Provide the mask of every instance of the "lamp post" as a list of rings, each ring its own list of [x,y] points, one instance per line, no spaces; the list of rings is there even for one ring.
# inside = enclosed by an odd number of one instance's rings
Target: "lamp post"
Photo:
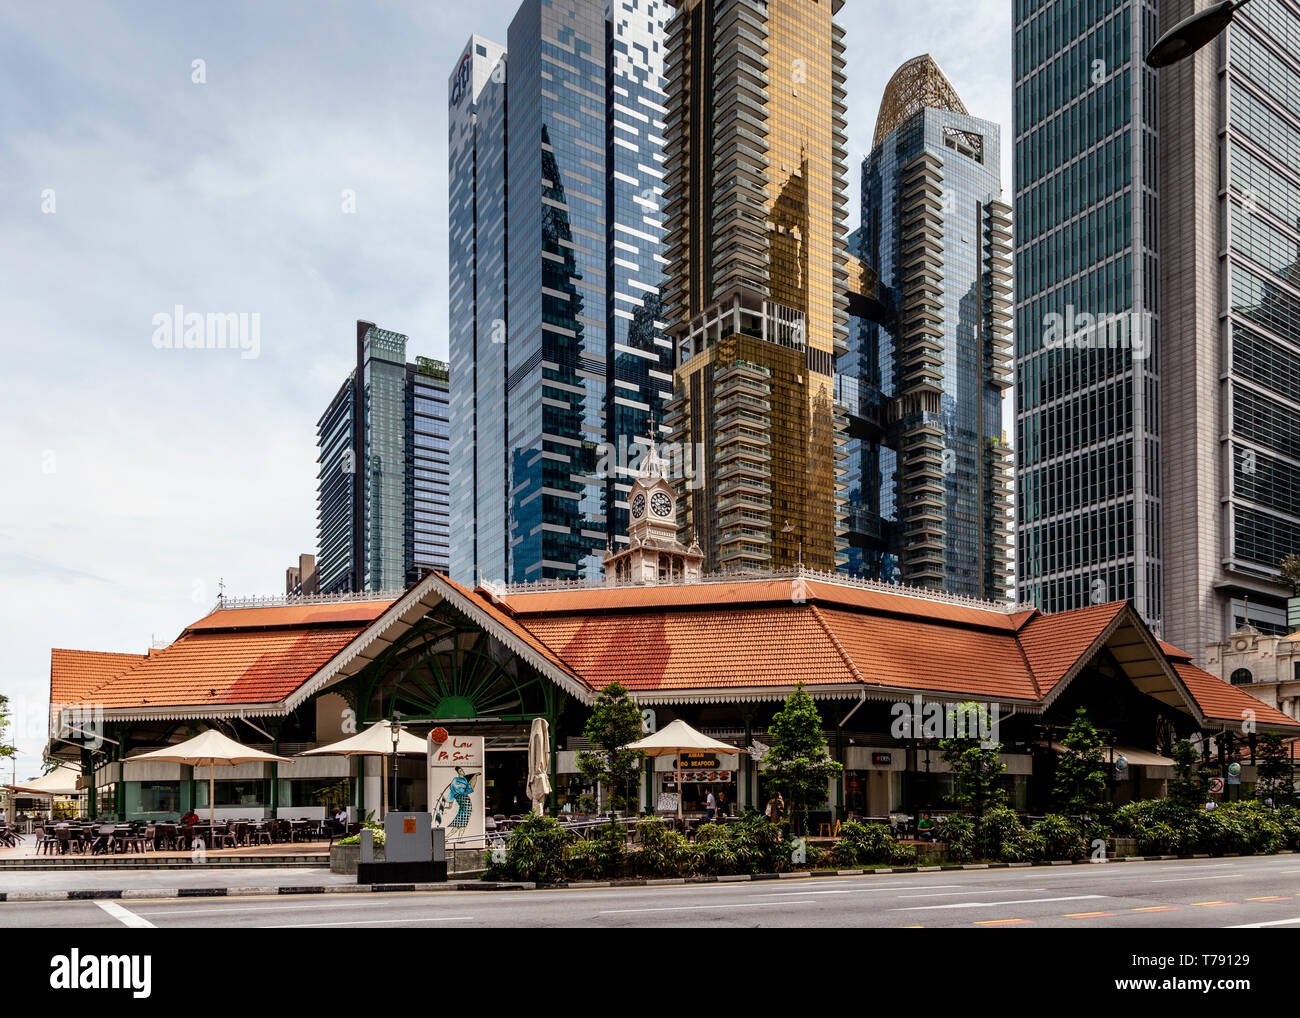
[[[392,796],[390,802],[390,809],[397,807],[397,772],[396,767],[400,737],[403,727],[401,723],[402,714],[394,709],[389,725],[392,747],[392,759],[391,768],[393,777]]]
[[[1209,7],[1181,21],[1160,37],[1145,58],[1146,63],[1153,68],[1162,68],[1180,61],[1201,49],[1223,32],[1231,22],[1236,12],[1252,0],[1222,0]]]

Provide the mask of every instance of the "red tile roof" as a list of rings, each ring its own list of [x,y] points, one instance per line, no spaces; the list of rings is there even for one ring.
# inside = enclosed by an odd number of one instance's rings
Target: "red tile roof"
[[[1245,712],[1253,711],[1256,722],[1271,726],[1280,725],[1298,726],[1299,722],[1241,689],[1189,663],[1175,661],[1174,668],[1202,712],[1208,718],[1221,721],[1242,722],[1247,716]]]
[[[655,587],[579,588],[499,596],[481,588],[471,590],[435,573],[420,582],[417,600],[442,595],[572,690],[598,691],[616,680],[635,692],[779,690],[801,683],[830,695],[874,688],[1040,704],[1081,664],[1108,629],[1119,624],[1145,627],[1127,601],[1047,615],[1032,610],[1014,611],[817,580],[763,579]],[[172,646],[145,659],[132,655],[95,655],[104,662],[66,657],[86,652],[54,651],[51,682],[89,694],[108,708],[278,703],[302,687],[360,634],[376,635],[396,618],[385,613],[396,602],[370,601],[315,605],[219,610],[192,624]],[[1209,718],[1239,722],[1245,708],[1268,726],[1300,727],[1289,717],[1191,665],[1188,654],[1160,643],[1165,662],[1177,670],[1199,710]]]
[[[51,652],[51,676],[50,695],[52,704],[68,704],[85,702],[86,695],[109,680],[146,660],[147,654],[118,653],[54,648]]]

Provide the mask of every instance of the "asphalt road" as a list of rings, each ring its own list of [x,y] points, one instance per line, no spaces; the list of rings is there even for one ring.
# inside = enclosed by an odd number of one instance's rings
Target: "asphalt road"
[[[432,928],[447,924],[483,927],[966,927],[1090,927],[1094,928],[1300,926],[1300,856],[1288,856],[959,871],[654,887],[414,893],[0,903],[0,928],[372,928],[395,927]]]

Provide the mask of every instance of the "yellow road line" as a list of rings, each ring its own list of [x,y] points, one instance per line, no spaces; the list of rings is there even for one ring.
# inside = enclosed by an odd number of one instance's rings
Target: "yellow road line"
[[[981,921],[977,921],[974,925],[987,926],[994,926],[1016,924],[1030,924],[1031,921],[1019,918]]]
[[[1226,906],[1238,904],[1237,902],[1217,901],[1207,901],[1205,902],[1201,902],[1189,903],[1193,906],[1211,907]]]
[[[1083,913],[1067,914],[1063,916],[1066,918],[1083,918],[1106,917],[1115,916],[1117,913],[1101,912],[1089,912]]]
[[[1152,906],[1148,907],[1144,907],[1134,908],[1133,911],[1140,912],[1158,912],[1180,910],[1182,909],[1179,907],[1165,906]]]

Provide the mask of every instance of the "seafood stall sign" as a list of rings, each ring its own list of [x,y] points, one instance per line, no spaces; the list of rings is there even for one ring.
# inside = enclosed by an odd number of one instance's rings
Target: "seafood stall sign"
[[[427,748],[429,805],[433,818],[433,827],[445,829],[447,847],[476,847],[485,845],[485,805],[484,738],[480,736],[466,736],[449,733],[444,729],[436,729],[430,735]]]

